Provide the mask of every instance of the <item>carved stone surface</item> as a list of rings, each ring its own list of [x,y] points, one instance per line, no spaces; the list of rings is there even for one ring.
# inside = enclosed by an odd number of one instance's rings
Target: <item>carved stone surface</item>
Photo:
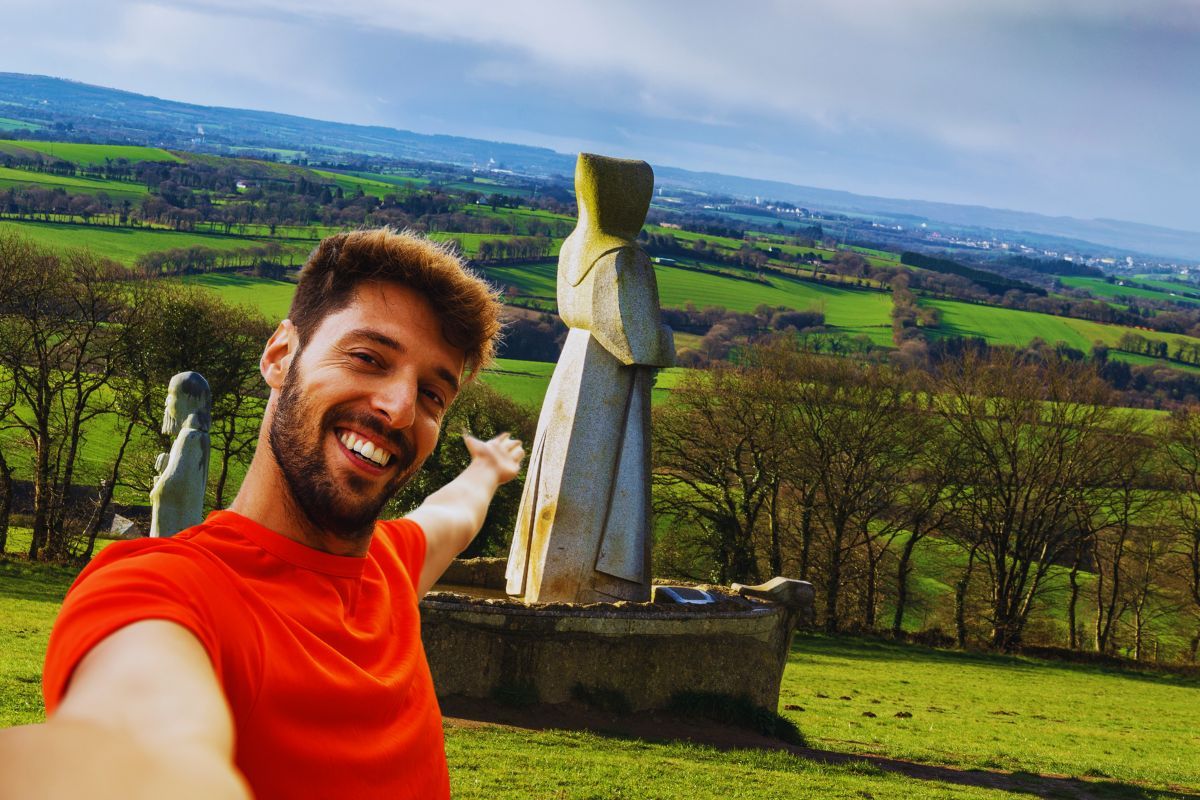
[[[635,244],[653,192],[653,174],[647,163],[580,154],[576,174],[579,222],[561,249],[558,274],[558,302],[561,317],[571,330],[549,386],[540,417],[508,564],[507,592],[528,602],[647,601],[650,595],[649,546],[651,525],[649,445],[650,395],[655,369],[673,364],[674,348],[670,329],[661,323],[657,287],[650,258]]]
[[[159,453],[155,466],[158,474],[150,494],[152,513],[150,537],[170,536],[201,522],[209,467],[211,395],[207,381],[197,372],[183,372],[174,376],[169,384],[164,413],[162,432],[175,437],[169,453]]]

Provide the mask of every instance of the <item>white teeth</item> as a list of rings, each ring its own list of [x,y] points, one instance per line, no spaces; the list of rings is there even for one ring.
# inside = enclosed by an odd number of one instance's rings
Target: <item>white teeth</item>
[[[340,434],[339,439],[346,448],[356,452],[379,466],[386,466],[389,462],[392,455],[380,447],[376,447],[373,443],[359,438],[350,432]]]

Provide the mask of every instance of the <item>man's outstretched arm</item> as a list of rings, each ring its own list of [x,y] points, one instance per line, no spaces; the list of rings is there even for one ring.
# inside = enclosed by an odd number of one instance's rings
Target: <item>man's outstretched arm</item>
[[[161,620],[145,620],[120,629],[94,647],[78,666],[60,706],[47,723],[0,730],[0,797],[61,798],[157,798],[250,800],[251,794],[233,764],[233,725],[228,707],[208,657],[200,642],[182,626]]]
[[[438,580],[455,557],[465,550],[483,525],[490,504],[498,487],[517,476],[525,453],[521,442],[504,433],[486,442],[464,433],[463,439],[472,457],[469,466],[453,480],[427,498],[408,518],[420,525],[426,536],[426,555],[418,583],[417,597],[423,596]]]

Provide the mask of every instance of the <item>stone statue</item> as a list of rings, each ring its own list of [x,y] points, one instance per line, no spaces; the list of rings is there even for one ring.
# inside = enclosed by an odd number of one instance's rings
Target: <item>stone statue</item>
[[[152,512],[150,537],[167,537],[201,522],[209,467],[211,396],[209,385],[201,374],[194,372],[182,372],[174,376],[169,383],[161,433],[175,437],[169,453],[159,453],[155,463],[157,477],[150,493]]]
[[[507,568],[507,592],[528,602],[594,602],[650,599],[650,397],[655,370],[675,363],[672,331],[661,323],[658,292],[651,260],[636,243],[653,193],[653,172],[647,163],[580,154],[575,170],[579,222],[560,250],[557,289],[560,316],[570,329],[541,411]]]

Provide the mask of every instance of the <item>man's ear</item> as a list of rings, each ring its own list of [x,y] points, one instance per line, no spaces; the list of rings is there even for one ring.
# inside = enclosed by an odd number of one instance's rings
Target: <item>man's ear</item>
[[[300,347],[297,331],[289,319],[283,319],[270,337],[264,349],[260,362],[260,371],[269,387],[275,391],[281,388],[290,366],[291,360]]]

